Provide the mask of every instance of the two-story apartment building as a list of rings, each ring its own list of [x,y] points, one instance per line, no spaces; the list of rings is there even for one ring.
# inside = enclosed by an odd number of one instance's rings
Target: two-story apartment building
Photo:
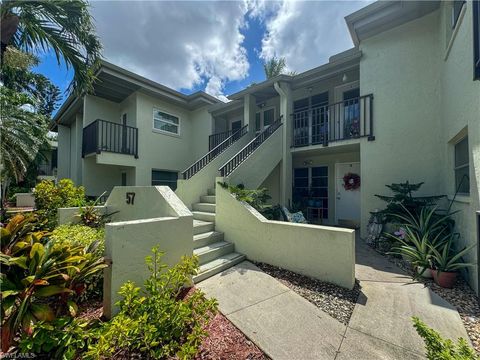
[[[358,224],[364,236],[371,210],[385,206],[374,194],[386,194],[385,184],[404,182],[425,182],[420,194],[446,194],[450,200],[459,189],[452,208],[460,210],[456,217],[462,243],[478,242],[478,227],[480,164],[480,2],[450,1],[392,1],[373,3],[345,18],[355,47],[330,58],[326,64],[293,76],[281,75],[252,86],[229,96],[230,102],[224,104],[202,92],[187,96],[107,63],[101,68],[94,94],[79,98],[71,97],[56,115],[59,137],[58,176],[71,178],[85,186],[89,195],[99,195],[117,185],[171,184],[175,189],[178,175],[179,194],[189,207],[206,191],[205,177],[212,186],[217,175],[236,183],[243,183],[249,188],[268,187],[274,203],[302,207],[311,221],[331,225]],[[353,191],[343,188],[344,177],[349,174],[360,180],[360,187]],[[469,274],[471,284],[478,289],[478,275],[477,268]],[[468,260],[476,262],[477,253],[473,250]],[[214,160],[215,172],[206,169]],[[191,189],[187,197],[185,188]]]

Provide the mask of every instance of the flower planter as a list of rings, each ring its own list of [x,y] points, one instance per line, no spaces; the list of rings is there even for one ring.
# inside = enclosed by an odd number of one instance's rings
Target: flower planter
[[[417,266],[416,269],[416,273],[422,277],[425,278],[432,278],[433,276],[432,272],[433,270],[429,268],[426,268],[421,266]]]
[[[444,288],[453,288],[455,284],[457,275],[457,272],[448,272],[442,271],[440,272],[436,270],[432,270],[432,272],[435,283]]]

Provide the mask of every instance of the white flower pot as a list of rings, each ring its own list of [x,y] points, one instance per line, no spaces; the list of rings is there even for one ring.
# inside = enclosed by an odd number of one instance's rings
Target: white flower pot
[[[433,275],[430,268],[425,268],[421,266],[417,266],[416,269],[417,274],[424,278],[432,278],[433,276]],[[420,272],[424,271],[423,272],[423,273]]]

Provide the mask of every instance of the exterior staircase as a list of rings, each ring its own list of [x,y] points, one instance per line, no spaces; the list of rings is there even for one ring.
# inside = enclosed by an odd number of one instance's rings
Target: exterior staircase
[[[197,283],[210,277],[245,260],[245,255],[234,252],[234,244],[224,241],[224,233],[215,231],[215,222],[216,200],[214,189],[209,189],[207,195],[200,196],[200,202],[192,205],[193,211],[193,230],[194,254],[199,257],[200,264],[199,273],[192,279]]]

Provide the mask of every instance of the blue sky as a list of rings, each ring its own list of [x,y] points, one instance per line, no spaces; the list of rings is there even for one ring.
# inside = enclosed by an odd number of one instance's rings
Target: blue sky
[[[103,56],[109,61],[187,94],[201,90],[223,99],[229,94],[239,91],[253,82],[264,81],[263,60],[274,55],[285,57],[289,70],[301,72],[327,62],[329,56],[349,48],[352,44],[343,17],[367,4],[363,1],[279,1],[245,0],[224,2],[208,2],[136,1],[132,7],[132,1],[93,1],[91,11],[96,23],[97,33],[104,47]],[[65,64],[58,65],[54,54],[48,53],[41,56],[41,62],[35,70],[47,76],[64,92],[72,77],[72,71],[66,69]]]

